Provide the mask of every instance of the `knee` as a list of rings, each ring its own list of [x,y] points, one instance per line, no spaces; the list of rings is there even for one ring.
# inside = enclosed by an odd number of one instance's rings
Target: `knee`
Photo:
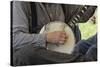
[[[97,52],[97,46],[96,45],[92,45],[88,50],[87,53],[92,54],[90,55],[95,55]]]
[[[86,54],[86,58],[89,60],[93,61],[97,60],[97,46],[96,45],[92,45],[88,50]]]
[[[79,41],[76,45],[75,48],[79,49],[80,47],[80,49],[84,47],[85,45],[85,40],[83,40]]]
[[[90,46],[85,40],[80,40],[76,45],[74,49],[75,54],[77,52],[78,53],[85,54]]]

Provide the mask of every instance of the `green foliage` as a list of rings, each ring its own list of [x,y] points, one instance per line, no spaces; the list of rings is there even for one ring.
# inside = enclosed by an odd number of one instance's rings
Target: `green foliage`
[[[79,27],[81,31],[82,37],[82,39],[86,39],[90,37],[96,33],[97,31],[97,24],[94,24],[90,22],[86,22],[88,23],[81,23],[80,22]]]

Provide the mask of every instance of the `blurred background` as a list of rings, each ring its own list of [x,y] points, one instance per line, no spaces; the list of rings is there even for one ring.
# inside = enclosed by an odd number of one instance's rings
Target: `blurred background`
[[[94,35],[95,35],[95,34],[97,31],[97,23],[98,25],[97,20],[97,10],[96,10],[93,16],[85,23],[79,23],[79,27],[81,31],[82,39],[86,39]]]

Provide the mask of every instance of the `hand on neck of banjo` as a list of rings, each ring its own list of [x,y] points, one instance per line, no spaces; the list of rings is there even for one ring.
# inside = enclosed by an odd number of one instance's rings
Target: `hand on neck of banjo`
[[[58,44],[56,43],[64,44],[65,41],[67,37],[65,32],[63,31],[53,31],[55,32],[50,32],[46,33],[46,41],[50,43],[53,43]]]

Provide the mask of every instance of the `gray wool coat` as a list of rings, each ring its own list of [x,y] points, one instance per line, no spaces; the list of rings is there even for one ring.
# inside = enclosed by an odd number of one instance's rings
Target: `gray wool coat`
[[[30,3],[28,2],[14,1],[13,4],[13,15],[12,13],[13,17],[13,26],[12,24],[13,30],[13,45],[14,49],[18,49],[26,45],[30,45],[33,44],[37,46],[40,46],[45,47],[46,41],[46,39],[45,34],[35,34],[37,33],[30,34],[29,31],[29,23],[32,18],[31,15],[32,15],[31,12]],[[42,28],[44,25],[52,21],[56,21],[57,20],[65,22],[64,21],[64,16],[61,6],[57,4],[45,4],[45,6],[41,3],[36,3],[37,11],[37,21],[38,27]]]
[[[31,33],[29,33],[29,24],[30,22],[33,23],[35,22],[32,22],[32,13],[30,5],[30,2],[17,1],[13,1],[12,14],[12,25],[13,31],[12,29],[13,34],[12,32],[13,36],[12,35],[13,43],[13,47],[15,50],[25,46],[28,45],[35,44],[33,45],[38,46],[45,47],[46,43],[46,39],[45,34]],[[71,17],[75,14],[80,6],[81,5],[66,5],[62,8],[63,7],[59,4],[51,3],[48,4],[48,3],[43,4],[45,3],[36,2],[38,3],[34,3],[36,4],[37,18],[37,23],[38,27],[37,31],[39,32],[42,27],[46,24],[52,21],[61,21],[66,22],[66,23],[70,21]],[[81,22],[87,21],[92,15],[92,14],[94,11],[94,7],[90,7],[88,11],[86,11],[80,19]],[[79,34],[81,33],[76,31],[77,36],[75,37],[79,37],[80,40],[80,38]],[[77,29],[79,30],[78,27]]]

